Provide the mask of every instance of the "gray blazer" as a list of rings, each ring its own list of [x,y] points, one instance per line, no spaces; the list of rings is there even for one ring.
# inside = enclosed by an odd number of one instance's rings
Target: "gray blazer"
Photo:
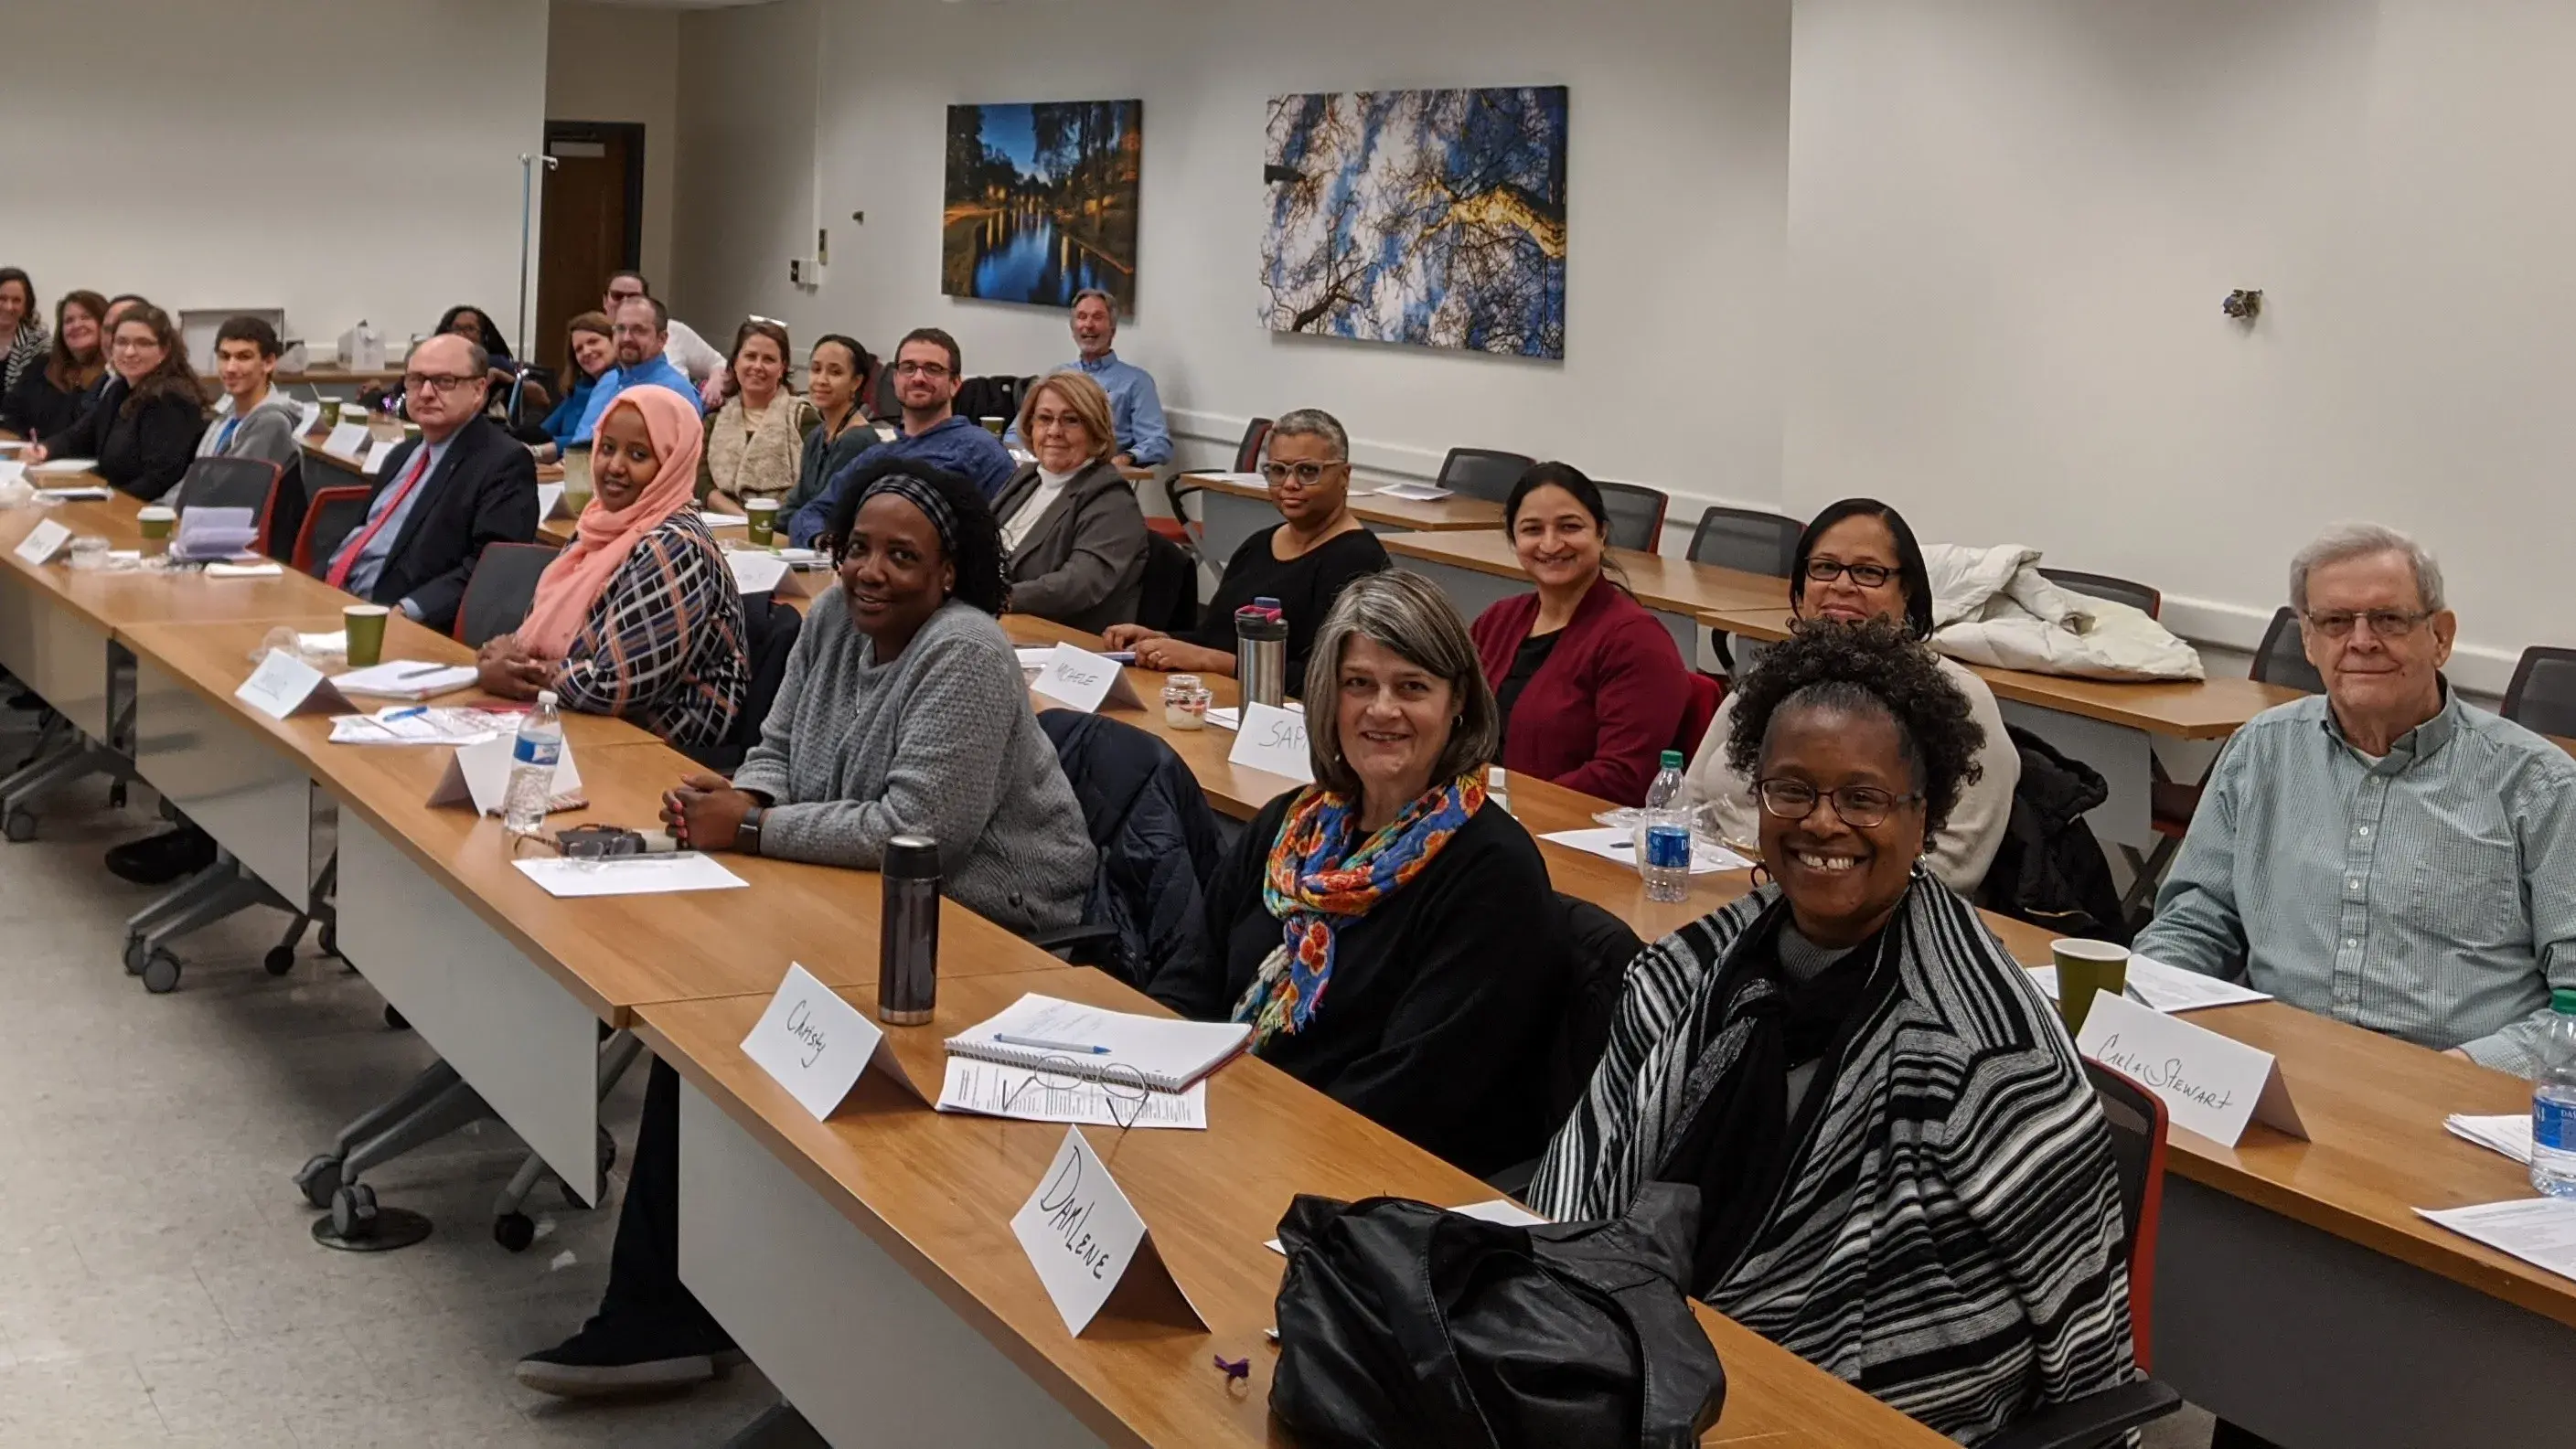
[[[1134,622],[1140,605],[1148,532],[1132,487],[1112,463],[1103,459],[1073,476],[1009,560],[1010,610],[1031,614],[1097,634],[1113,623]],[[1032,462],[1015,473],[996,499],[996,517],[1007,521],[1040,487],[1038,468]]]

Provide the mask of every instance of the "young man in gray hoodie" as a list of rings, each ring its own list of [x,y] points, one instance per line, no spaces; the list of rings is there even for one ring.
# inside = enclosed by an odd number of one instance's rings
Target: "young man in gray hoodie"
[[[303,418],[301,406],[272,387],[272,380],[282,348],[274,329],[262,318],[245,315],[228,319],[218,331],[215,346],[217,373],[227,400],[202,437],[195,456],[253,457],[285,467],[298,460]],[[160,501],[175,503],[175,496]]]

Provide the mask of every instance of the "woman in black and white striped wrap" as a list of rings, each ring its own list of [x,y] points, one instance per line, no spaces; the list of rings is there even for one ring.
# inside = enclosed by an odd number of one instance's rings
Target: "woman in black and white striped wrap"
[[[1529,1193],[1532,1206],[1560,1220],[1617,1216],[1646,1180],[1697,1184],[1704,1199],[1691,1288],[1719,1310],[1941,1432],[1973,1445],[2035,1408],[2123,1383],[2135,1375],[2116,1175],[2106,1126],[2074,1049],[2049,1003],[1961,900],[1920,865],[1923,848],[1973,774],[1981,731],[1927,652],[1886,623],[1814,623],[1771,651],[1744,683],[1729,745],[1737,775],[1754,781],[1770,884],[1653,945],[1630,964],[1612,1035],[1584,1099],[1552,1143]]]

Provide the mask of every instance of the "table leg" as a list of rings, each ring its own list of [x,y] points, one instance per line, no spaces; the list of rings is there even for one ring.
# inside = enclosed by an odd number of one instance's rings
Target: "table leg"
[[[1103,1442],[1011,1360],[696,1088],[684,1082],[680,1097],[680,1252],[682,1280],[790,1402],[830,1443],[888,1449],[904,1446],[1095,1446]]]

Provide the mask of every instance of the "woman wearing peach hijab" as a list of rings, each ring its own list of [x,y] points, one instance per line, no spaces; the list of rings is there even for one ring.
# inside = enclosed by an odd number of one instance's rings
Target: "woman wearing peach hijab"
[[[632,718],[684,751],[720,744],[742,704],[748,681],[740,591],[725,557],[693,505],[703,435],[694,401],[648,386],[620,395],[597,425],[591,468],[594,496],[578,521],[576,539],[544,570],[529,613],[518,629],[487,642],[477,659],[480,682],[488,691],[522,700],[551,689],[564,709]]]

